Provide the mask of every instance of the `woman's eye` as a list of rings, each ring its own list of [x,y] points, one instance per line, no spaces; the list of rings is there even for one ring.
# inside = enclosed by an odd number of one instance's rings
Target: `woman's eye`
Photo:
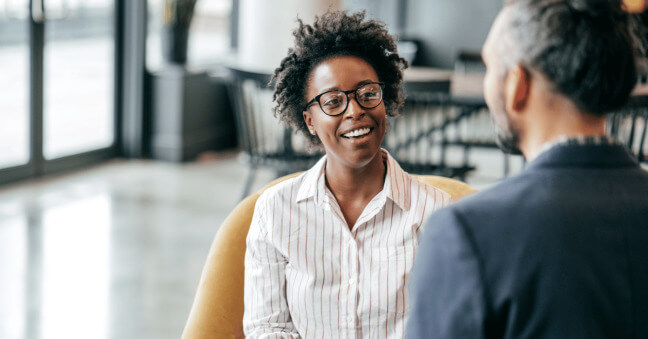
[[[331,100],[326,100],[323,104],[328,107],[334,107],[340,104],[339,100],[335,99],[329,99]]]
[[[362,100],[371,100],[377,98],[377,93],[373,92],[365,92],[367,93],[362,93],[360,97],[361,97]]]

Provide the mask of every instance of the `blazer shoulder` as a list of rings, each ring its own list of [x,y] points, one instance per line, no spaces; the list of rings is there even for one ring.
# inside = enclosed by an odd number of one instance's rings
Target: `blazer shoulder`
[[[433,214],[426,227],[437,225],[433,227],[459,227],[467,234],[472,234],[477,238],[496,238],[501,234],[506,233],[520,224],[510,218],[519,207],[533,204],[534,194],[538,189],[538,181],[524,176],[517,176],[506,180],[495,186],[462,199]]]
[[[497,184],[482,191],[477,192],[459,200],[448,207],[454,209],[458,214],[469,213],[474,210],[480,210],[486,208],[492,211],[499,209],[504,209],[511,208],[514,204],[521,196],[528,195],[533,191],[535,186],[539,184],[537,179],[525,175],[508,178]]]

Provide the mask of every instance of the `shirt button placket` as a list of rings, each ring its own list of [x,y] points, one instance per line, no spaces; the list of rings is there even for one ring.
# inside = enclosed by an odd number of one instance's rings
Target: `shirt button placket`
[[[325,195],[323,198],[323,206],[326,211],[330,211],[331,210],[330,201],[328,195]]]
[[[356,322],[358,287],[357,275],[358,269],[358,254],[357,243],[352,237],[349,242],[349,279],[348,281],[349,295],[352,301],[352,306],[351,311],[348,316],[348,321],[350,329],[349,333],[351,338],[356,338]]]

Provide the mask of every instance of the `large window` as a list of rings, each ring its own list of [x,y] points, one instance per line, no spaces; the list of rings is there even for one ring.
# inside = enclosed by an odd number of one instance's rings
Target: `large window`
[[[0,133],[0,168],[16,166],[26,164],[29,160],[29,75],[29,43],[27,13],[27,0],[18,1],[0,0],[0,75]]]
[[[116,0],[0,0],[0,109],[0,184],[7,182],[80,166],[105,159],[114,155],[116,130],[115,79],[115,8]]]
[[[47,14],[56,18],[47,22],[45,33],[44,70],[44,154],[47,159],[54,159],[59,157],[112,146],[114,139],[114,59],[113,0],[50,0],[45,2]]]

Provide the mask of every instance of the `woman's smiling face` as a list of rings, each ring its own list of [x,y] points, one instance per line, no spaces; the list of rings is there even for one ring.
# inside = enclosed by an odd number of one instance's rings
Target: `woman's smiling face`
[[[386,129],[386,110],[383,102],[374,108],[368,109],[361,107],[353,94],[348,94],[349,99],[347,108],[342,114],[335,116],[326,115],[316,101],[304,111],[303,116],[311,133],[315,133],[321,141],[329,158],[351,168],[360,168],[366,166],[378,154]],[[373,67],[363,59],[353,56],[335,56],[320,63],[313,69],[307,81],[306,92],[306,102],[310,101],[318,95],[331,90],[347,91],[354,90],[368,83],[376,83],[380,81]]]

